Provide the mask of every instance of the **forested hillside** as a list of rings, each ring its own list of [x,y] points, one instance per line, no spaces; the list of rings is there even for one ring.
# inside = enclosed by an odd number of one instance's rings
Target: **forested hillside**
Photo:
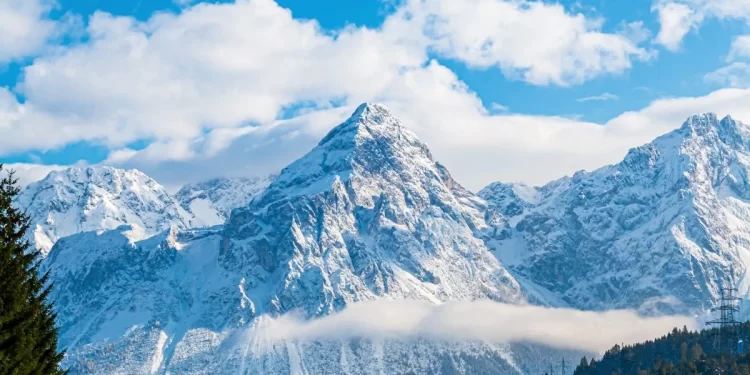
[[[745,323],[734,330],[726,330],[713,329],[696,332],[691,332],[686,329],[675,329],[669,334],[658,339],[634,345],[616,345],[605,353],[600,360],[588,360],[584,357],[575,371],[574,375],[605,374],[635,374],[639,375],[660,374],[750,374],[750,356],[743,346],[750,331],[750,323]]]

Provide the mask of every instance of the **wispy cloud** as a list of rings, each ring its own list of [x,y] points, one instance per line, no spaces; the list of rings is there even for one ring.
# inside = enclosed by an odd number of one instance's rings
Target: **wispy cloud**
[[[704,81],[709,83],[732,87],[745,88],[750,87],[750,63],[740,62],[734,62],[713,72],[709,73],[704,76]]]
[[[584,97],[577,99],[577,102],[604,101],[615,100],[619,100],[619,96],[606,92],[599,95],[593,96]]]
[[[498,103],[493,102],[490,107],[490,110],[494,113],[500,113],[507,112],[511,109],[509,107]]]
[[[489,301],[453,302],[437,305],[421,301],[405,300],[396,301],[381,300],[355,304],[338,313],[315,320],[305,321],[292,314],[273,319],[264,317],[251,335],[255,346],[261,347],[281,341],[294,340],[343,340],[359,338],[392,340],[409,339],[427,339],[439,341],[482,341],[492,343],[533,343],[561,349],[601,352],[615,344],[639,342],[665,334],[675,327],[686,326],[693,329],[696,325],[694,318],[677,316],[665,317],[643,317],[630,310],[595,312],[569,309],[511,305]]]

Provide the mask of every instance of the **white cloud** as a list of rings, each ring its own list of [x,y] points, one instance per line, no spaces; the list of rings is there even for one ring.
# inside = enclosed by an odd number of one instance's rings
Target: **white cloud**
[[[704,80],[709,83],[712,83],[726,87],[746,88],[750,88],[750,35],[741,35],[735,37],[731,45],[730,51],[726,59],[729,64],[705,75]]]
[[[12,163],[8,164],[4,164],[3,167],[4,172],[13,170],[18,181],[19,186],[24,187],[33,182],[40,180],[48,175],[52,171],[65,169],[67,166],[53,165],[27,164],[26,163]]]
[[[722,19],[737,19],[746,21],[750,21],[750,3],[746,0],[679,0],[689,4],[704,13]]]
[[[646,60],[652,57],[651,53],[636,45],[643,40],[645,31],[640,23],[629,24],[619,33],[602,32],[603,20],[588,18],[582,14],[571,14],[562,5],[531,1],[481,0],[454,1],[450,0],[414,0],[409,3],[413,13],[422,15],[425,19],[425,28],[433,40],[433,48],[443,55],[480,68],[499,67],[506,76],[523,80],[538,85],[568,85],[581,83],[604,74],[619,73],[630,68],[633,60]]]
[[[657,100],[639,111],[627,112],[603,124],[592,123],[563,117],[501,113],[491,114],[484,108],[480,99],[447,68],[434,62],[425,68],[409,71],[386,87],[379,101],[385,104],[428,144],[436,158],[450,169],[456,180],[475,191],[494,180],[517,181],[540,184],[581,169],[592,169],[620,161],[630,148],[649,142],[658,136],[679,127],[688,116],[701,112],[716,112],[720,115],[732,114],[737,120],[750,119],[750,108],[743,104],[750,102],[750,90],[724,89],[702,97]],[[354,109],[354,104],[334,109],[322,109],[287,120],[273,122],[244,129],[237,138],[225,139],[227,147],[210,155],[204,153],[209,136],[196,140],[193,147],[198,157],[188,160],[156,163],[147,152],[136,153],[120,165],[141,169],[164,183],[173,184],[219,175],[254,175],[274,173],[313,147],[328,130],[345,119]]]
[[[680,47],[685,36],[700,23],[703,16],[696,13],[689,5],[678,3],[660,1],[653,6],[652,10],[658,13],[660,25],[660,30],[656,37],[655,42],[660,44],[672,51],[677,51]]]
[[[596,312],[557,308],[510,305],[487,301],[477,301],[449,302],[442,305],[435,305],[420,301],[401,300],[395,301],[379,300],[354,304],[340,312],[319,319],[307,321],[300,320],[291,314],[274,319],[265,316],[250,334],[248,338],[254,351],[262,351],[274,343],[283,341],[342,340],[360,338],[394,340],[423,339],[442,341],[481,341],[491,343],[534,343],[560,349],[579,350],[594,353],[601,353],[615,344],[631,344],[661,336],[674,328],[686,326],[694,330],[697,324],[693,318],[679,316],[641,317],[634,312],[624,310]]]
[[[607,92],[606,92],[599,95],[593,96],[584,97],[577,99],[577,102],[601,101],[618,100],[619,98],[618,96]]]
[[[54,3],[50,0],[1,0],[0,5],[0,66],[5,63],[35,54],[55,31],[55,23],[46,18]]]
[[[113,150],[107,162],[137,167],[170,176],[204,173],[274,172],[310,147],[356,105],[364,101],[383,102],[397,109],[417,130],[457,168],[466,163],[462,148],[477,144],[487,145],[483,138],[499,141],[499,150],[481,155],[495,159],[512,138],[512,148],[540,150],[537,132],[555,134],[562,128],[574,127],[578,122],[556,117],[490,116],[474,93],[445,66],[426,60],[429,47],[476,65],[499,66],[505,73],[539,84],[571,84],[629,68],[631,61],[649,54],[635,45],[644,39],[641,25],[632,23],[613,35],[601,31],[603,21],[567,12],[562,6],[519,1],[473,0],[461,9],[444,0],[411,1],[400,7],[378,28],[350,27],[333,32],[320,29],[318,23],[293,19],[289,10],[281,8],[273,0],[241,0],[236,3],[193,5],[176,14],[160,13],[145,22],[98,12],[89,19],[83,43],[48,51],[26,68],[18,89],[26,98],[22,105],[9,90],[0,88],[0,150],[5,153],[36,149],[53,149],[73,142],[86,141],[106,144]],[[216,165],[238,165],[232,162],[208,165],[215,160],[232,161],[232,155],[253,156],[253,164],[246,160],[234,171],[216,171]],[[278,121],[279,112],[305,102],[305,112],[291,121]],[[503,175],[492,170],[474,178],[471,186]],[[477,52],[473,37],[492,43],[486,54]],[[139,152],[128,148],[128,143],[149,140],[153,143]],[[464,19],[479,16],[468,31],[455,27]],[[440,132],[458,132],[462,134],[445,141]],[[342,109],[331,109],[331,103],[343,104]],[[598,128],[593,124],[584,124],[581,129]],[[554,152],[561,148],[552,141]],[[539,182],[544,172],[532,179]]]
[[[425,61],[425,48],[417,38],[401,32],[406,26],[401,14],[392,15],[379,30],[350,27],[332,34],[319,28],[316,22],[295,20],[288,11],[270,0],[253,0],[227,4],[198,4],[177,15],[160,13],[143,23],[130,18],[97,13],[92,16],[86,30],[88,41],[40,57],[24,70],[24,76],[19,88],[27,100],[25,104],[10,104],[11,110],[4,115],[12,120],[3,124],[3,134],[14,133],[13,141],[0,136],[0,147],[5,153],[32,148],[52,148],[80,140],[102,142],[115,147],[140,139],[155,139],[172,145],[199,136],[209,129],[237,127],[247,123],[273,121],[283,107],[302,101],[325,103],[350,97],[376,97],[391,80],[397,79],[404,69],[418,69]]]
[[[713,72],[706,74],[703,78],[708,82],[724,86],[745,88],[750,87],[750,64],[743,62],[734,62]]]
[[[726,87],[746,88],[750,88],[750,35],[741,35],[735,37],[731,45],[730,51],[726,59],[729,64],[705,75],[704,80],[709,83],[712,83]]]
[[[680,125],[688,115],[701,111],[731,113],[740,119],[750,119],[748,110],[731,100],[747,103],[750,98],[744,90],[719,91],[705,97],[656,101],[641,111],[626,113],[602,125],[570,118],[502,113],[499,106],[486,109],[477,95],[448,68],[436,62],[428,62],[426,52],[431,43],[442,52],[517,73],[532,81],[567,84],[624,68],[643,53],[634,43],[643,38],[635,24],[618,34],[601,33],[601,22],[570,14],[560,6],[541,3],[525,6],[497,0],[471,0],[472,11],[434,0],[408,3],[377,29],[351,27],[334,33],[320,29],[317,23],[297,20],[271,0],[257,0],[228,4],[197,4],[178,14],[160,14],[145,23],[97,12],[87,26],[88,42],[45,54],[26,69],[21,88],[27,100],[21,105],[10,91],[0,88],[0,147],[5,153],[36,148],[47,149],[82,140],[107,143],[113,149],[107,163],[142,169],[168,186],[220,175],[272,174],[313,147],[328,130],[344,119],[360,101],[384,102],[429,144],[437,158],[451,169],[457,180],[475,190],[497,179],[543,183],[561,175],[618,161],[628,150]],[[559,33],[546,33],[528,54],[506,56],[495,47],[507,42],[509,50],[524,49],[511,43],[522,36],[496,29],[495,25],[508,21],[501,16],[492,23],[483,14],[507,10],[519,18],[505,26],[523,31],[535,24],[559,28]],[[486,53],[477,55],[472,37],[492,42]],[[305,103],[289,120],[277,120],[280,111]],[[147,148],[137,151],[126,147],[131,141],[154,140]],[[454,30],[456,24],[477,14],[478,19],[466,30]],[[426,24],[434,41],[419,33]],[[551,35],[558,35],[560,43],[551,43]]]
[[[233,129],[215,129],[205,136],[194,139],[191,143],[191,150],[196,156],[190,159],[171,158],[167,161],[158,148],[137,151],[126,149],[120,149],[111,153],[105,164],[128,168],[138,168],[166,185],[178,185],[219,176],[232,177],[266,175],[279,172],[285,166],[311,149],[334,126],[346,119],[353,107],[345,107],[336,109],[320,110],[308,113],[286,120],[274,121],[258,126],[249,126]]]
[[[745,58],[750,58],[750,35],[742,35],[736,37],[733,41],[730,50],[730,52],[727,58],[727,61],[730,62]]]
[[[668,49],[673,51],[678,50],[685,36],[692,30],[696,29],[708,18],[738,20],[750,24],[750,2],[745,0],[655,0],[652,10],[658,12],[661,29],[655,41],[663,45]]]
[[[704,96],[663,99],[656,100],[645,108],[638,111],[627,112],[607,122],[605,128],[618,129],[617,134],[628,137],[628,141],[632,146],[643,142],[637,140],[647,136],[651,138],[655,135],[667,132],[680,126],[685,119],[694,114],[712,112],[722,117],[728,115],[738,120],[748,122],[750,118],[750,108],[746,105],[750,100],[750,90],[744,89],[729,88],[718,90]]]

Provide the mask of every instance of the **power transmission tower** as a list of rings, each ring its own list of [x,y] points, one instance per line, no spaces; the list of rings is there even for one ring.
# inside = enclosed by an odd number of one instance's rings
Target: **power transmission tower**
[[[567,367],[566,362],[564,358],[562,358],[561,367],[561,375],[566,375],[567,373]]]
[[[719,305],[711,310],[718,311],[720,316],[719,319],[707,322],[708,325],[720,327],[718,336],[719,344],[719,349],[732,353],[735,344],[738,338],[738,329],[741,323],[735,319],[735,314],[739,314],[739,307],[738,303],[740,298],[735,295],[739,292],[730,283],[729,287],[720,286],[720,294]]]

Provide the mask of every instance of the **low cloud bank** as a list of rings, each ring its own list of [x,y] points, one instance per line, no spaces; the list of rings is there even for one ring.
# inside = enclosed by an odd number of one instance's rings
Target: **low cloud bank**
[[[20,187],[25,187],[29,184],[40,180],[47,176],[50,172],[67,168],[67,166],[34,164],[20,163],[16,163],[12,164],[4,164],[4,170],[9,171],[14,171]],[[4,176],[4,174],[0,174],[0,176]]]
[[[354,304],[342,311],[319,319],[305,320],[294,314],[286,315],[278,318],[262,317],[253,331],[252,338],[256,347],[283,341],[345,340],[359,338],[383,340],[425,339],[440,341],[482,341],[492,343],[511,343],[522,342],[546,345],[554,348],[598,352],[602,352],[615,344],[639,342],[661,336],[676,327],[686,326],[690,329],[696,329],[695,318],[681,316],[643,317],[631,310],[615,310],[603,312],[582,311],[571,309],[511,305],[489,301],[453,302],[437,305],[421,301],[402,300],[398,301],[379,300]]]

